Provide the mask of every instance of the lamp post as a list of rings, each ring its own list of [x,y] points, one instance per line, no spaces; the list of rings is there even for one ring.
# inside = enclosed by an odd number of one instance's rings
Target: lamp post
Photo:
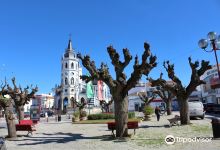
[[[220,50],[219,43],[220,45],[220,35],[218,36],[216,32],[209,32],[207,36],[209,38],[207,39],[203,39],[199,40],[198,44],[200,48],[207,52],[212,52],[214,51],[216,62],[218,74],[219,80],[220,82],[220,73],[218,59],[216,51],[219,50]],[[211,48],[211,50],[206,50],[206,49],[208,46],[209,44]]]

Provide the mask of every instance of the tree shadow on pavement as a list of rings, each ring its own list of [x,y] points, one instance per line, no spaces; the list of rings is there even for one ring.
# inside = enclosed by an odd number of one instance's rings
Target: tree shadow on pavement
[[[66,133],[58,132],[53,134],[43,133],[43,136],[37,137],[26,137],[22,139],[17,139],[12,141],[22,141],[22,143],[18,144],[19,146],[32,145],[46,144],[59,143],[66,143],[76,141],[82,140],[86,140],[91,139],[91,140],[95,139],[103,141],[111,141],[115,139],[110,135],[95,136],[89,137],[84,136],[81,134],[75,133],[77,134],[70,133]]]

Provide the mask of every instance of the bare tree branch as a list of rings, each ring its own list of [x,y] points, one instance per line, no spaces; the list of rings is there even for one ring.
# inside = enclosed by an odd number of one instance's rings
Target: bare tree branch
[[[125,91],[128,91],[135,86],[140,79],[141,79],[142,75],[143,74],[147,76],[152,69],[157,66],[156,59],[157,59],[156,56],[152,56],[150,50],[150,45],[148,43],[144,43],[144,46],[145,50],[142,56],[142,62],[139,66],[138,59],[138,58],[136,55],[134,67],[134,71],[131,73],[131,77],[128,79],[126,89],[125,87]],[[149,62],[150,60],[149,64],[147,60],[150,55]]]
[[[79,108],[79,112],[80,111],[84,108],[85,108],[85,107],[87,104],[86,100],[82,97],[81,100],[81,102],[77,102],[76,99],[72,98],[71,99],[71,100],[75,106]]]
[[[150,97],[146,95],[146,93],[137,92],[139,93],[137,94],[142,101],[144,102],[145,106],[148,105],[155,99],[156,95],[154,92],[153,95]]]
[[[191,79],[189,84],[186,89],[186,95],[189,96],[192,92],[193,91],[197,88],[196,87],[202,84],[206,84],[206,82],[202,80],[200,80],[200,76],[203,75],[206,70],[211,69],[211,65],[209,65],[209,61],[206,61],[202,60],[200,69],[196,69],[199,67],[199,63],[200,62],[196,61],[194,63],[192,62],[190,57],[188,58],[192,73],[191,74]]]
[[[152,87],[156,87],[157,86],[161,87],[166,90],[169,91],[171,91],[175,96],[177,93],[177,88],[175,83],[171,83],[173,84],[167,82],[167,81],[162,78],[163,74],[162,72],[160,75],[160,78],[159,78],[155,80],[151,78],[147,78],[151,84]]]
[[[107,65],[103,65],[105,64],[103,62],[102,65],[100,69],[96,69],[94,61],[91,62],[89,56],[82,57],[81,54],[77,54],[78,58],[82,61],[83,66],[88,70],[91,76],[92,77],[85,76],[81,76],[82,79],[87,81],[87,82],[91,80],[97,79],[98,80],[103,80],[108,86],[113,88],[114,87],[116,86],[114,81],[109,73]]]
[[[5,78],[5,83],[3,84],[4,83],[1,84],[0,95],[0,105],[4,108],[8,106],[10,105],[8,104],[12,101],[10,99],[6,98],[5,99],[5,95],[9,94],[8,93],[8,91],[5,87],[7,86],[7,82]]]
[[[109,55],[112,61],[113,66],[114,65],[116,73],[118,73],[118,76],[124,71],[125,67],[129,64],[132,59],[132,55],[131,57],[129,50],[127,48],[123,49],[124,61],[125,62],[121,62],[120,60],[120,56],[113,47],[114,46],[109,46],[107,49]]]
[[[175,75],[174,68],[174,64],[170,64],[169,61],[164,62],[166,61],[164,61],[163,65],[167,72],[168,73],[168,77],[174,82],[178,85],[181,85],[182,87],[182,84],[178,77],[176,76]]]
[[[209,61],[206,61],[202,60],[200,69],[198,71],[198,75],[200,76],[204,74],[206,72],[204,71],[208,71],[207,70],[212,68],[210,64],[209,65]]]

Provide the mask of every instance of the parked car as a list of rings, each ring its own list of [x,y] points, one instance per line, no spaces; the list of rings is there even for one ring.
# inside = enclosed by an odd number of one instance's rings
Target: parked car
[[[54,115],[53,111],[47,111],[48,117],[53,116]]]
[[[220,104],[208,103],[206,104],[204,104],[206,112],[211,113],[220,113]]]
[[[202,119],[204,119],[205,115],[204,107],[202,102],[198,101],[191,101],[193,102],[188,102],[189,106],[189,113],[190,117],[198,117]]]
[[[40,115],[40,117],[45,117],[45,112],[41,112]]]
[[[46,111],[48,116],[49,117],[54,115],[53,111]],[[45,117],[45,112],[41,112],[40,115],[40,117]]]
[[[205,107],[206,111],[206,112],[211,113],[209,112],[214,112],[214,103],[207,103]]]

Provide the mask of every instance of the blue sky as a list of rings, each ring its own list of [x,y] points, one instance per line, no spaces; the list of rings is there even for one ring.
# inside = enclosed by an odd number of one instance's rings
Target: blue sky
[[[146,41],[151,44],[151,50],[158,58],[158,67],[153,70],[149,75],[153,77],[158,77],[161,71],[164,72],[162,65],[163,60],[169,60],[175,64],[176,73],[183,81],[186,86],[189,81],[191,72],[189,67],[187,58],[191,56],[193,60],[209,60],[213,65],[215,64],[214,53],[207,53],[199,49],[197,43],[199,39],[206,38],[208,31],[215,31],[220,33],[220,21],[219,17],[220,11],[220,1],[216,0],[142,0],[113,0],[109,1],[99,0],[8,0],[2,0],[0,3],[0,80],[3,80],[5,76],[9,79],[15,75],[18,83],[24,86],[31,84],[38,85],[40,89],[39,93],[49,93],[55,84],[59,84],[61,75],[61,58],[67,46],[70,32],[72,36],[73,47],[79,52],[83,54],[88,54],[95,60],[98,67],[102,61],[108,63],[111,73],[114,75],[112,67],[106,49],[107,46],[112,45],[122,54],[122,48],[128,47],[132,55],[141,55],[143,51],[143,43]],[[133,67],[133,61],[125,71],[129,77]],[[86,73],[85,68],[82,72]]]

